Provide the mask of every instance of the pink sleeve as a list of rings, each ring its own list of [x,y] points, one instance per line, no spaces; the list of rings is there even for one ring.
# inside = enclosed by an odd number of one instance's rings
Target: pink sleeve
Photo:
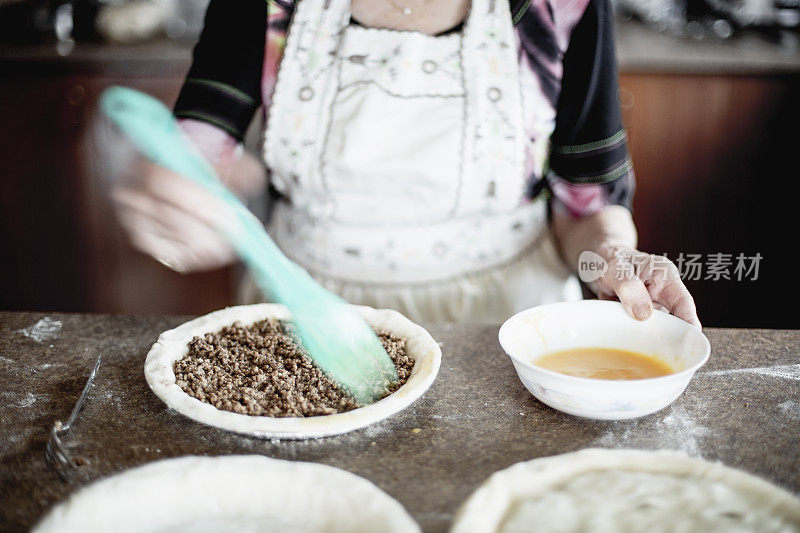
[[[589,0],[548,0],[552,9],[555,26],[555,35],[562,52],[567,50],[571,35],[575,27],[583,16],[589,3]]]
[[[576,184],[567,182],[553,173],[547,177],[552,195],[552,206],[555,211],[562,214],[567,214],[575,219],[593,215],[609,205],[604,188],[599,184]]]
[[[230,135],[221,129],[202,121],[189,119],[180,119],[179,124],[190,140],[213,166],[218,167],[232,162],[240,157],[242,152],[241,145]]]

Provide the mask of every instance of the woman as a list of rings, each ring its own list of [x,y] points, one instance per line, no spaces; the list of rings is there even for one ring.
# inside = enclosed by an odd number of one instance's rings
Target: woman
[[[515,312],[534,305],[582,297],[574,272],[582,252],[598,253],[609,268],[588,286],[601,298],[618,298],[633,317],[645,320],[656,306],[700,327],[692,299],[671,262],[636,250],[636,234],[630,212],[634,183],[618,106],[611,12],[607,0],[421,0],[301,0],[296,5],[282,0],[211,1],[193,65],[174,110],[186,131],[232,189],[244,196],[264,189],[263,175],[238,144],[256,109],[263,104],[266,123],[264,157],[277,198],[267,229],[280,247],[324,285],[352,303],[393,308],[418,321],[501,321]],[[215,200],[167,170],[151,167],[145,180],[116,194],[122,219],[137,246],[179,272],[215,268],[234,259],[231,249],[214,233]],[[245,301],[258,297],[251,283],[244,290]]]

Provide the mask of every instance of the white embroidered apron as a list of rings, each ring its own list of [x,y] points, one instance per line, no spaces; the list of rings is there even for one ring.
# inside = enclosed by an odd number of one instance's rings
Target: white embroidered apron
[[[526,144],[515,38],[507,1],[474,0],[462,32],[433,37],[419,32],[369,28],[350,24],[350,0],[302,0],[296,6],[270,107],[264,149],[274,186],[285,195],[272,214],[269,232],[287,256],[309,271],[319,282],[352,303],[395,309],[416,321],[500,322],[521,309],[544,303],[580,298],[580,288],[557,256],[547,224],[545,200],[526,200],[525,157]],[[251,283],[243,298],[252,301],[256,293]]]

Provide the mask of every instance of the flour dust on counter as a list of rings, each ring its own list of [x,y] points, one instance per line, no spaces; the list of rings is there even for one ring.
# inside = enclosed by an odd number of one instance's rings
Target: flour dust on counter
[[[788,365],[783,365],[759,367],[752,368],[734,369],[723,370],[698,373],[698,376],[706,377],[726,376],[740,374],[751,374],[791,380],[800,381],[800,364],[790,364]]]
[[[800,421],[800,401],[788,400],[777,406],[783,414],[795,420]]]
[[[31,326],[14,331],[39,343],[56,339],[62,327],[61,321],[53,319],[49,317],[44,317]]]
[[[613,422],[603,435],[594,444],[609,448],[631,448],[664,449],[676,450],[694,457],[701,457],[701,445],[703,440],[711,435],[710,429],[698,421],[696,417],[684,408],[672,406],[666,415],[656,421],[653,427],[645,428],[645,422],[640,419],[625,421]]]
[[[4,403],[8,402],[6,406],[18,408],[28,408],[40,401],[48,401],[49,397],[46,395],[38,395],[30,392],[24,393],[4,392],[2,395],[4,399]]]

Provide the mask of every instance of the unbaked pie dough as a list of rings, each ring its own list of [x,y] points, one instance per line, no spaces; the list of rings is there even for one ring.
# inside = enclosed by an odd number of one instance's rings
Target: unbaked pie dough
[[[145,363],[145,376],[150,387],[169,407],[194,420],[234,432],[268,438],[299,439],[320,437],[353,431],[386,418],[404,409],[425,393],[434,380],[440,366],[441,351],[437,343],[425,329],[393,310],[379,310],[364,306],[352,306],[373,328],[392,332],[406,339],[406,353],[415,359],[415,364],[408,382],[388,396],[372,404],[350,411],[325,416],[275,418],[264,416],[253,416],[221,410],[188,395],[177,385],[173,369],[173,363],[187,354],[189,341],[194,337],[217,331],[236,322],[247,326],[269,317],[281,320],[289,320],[291,315],[285,307],[275,304],[257,304],[231,307],[197,318],[169,331],[163,332],[148,354]]]
[[[420,532],[419,527],[402,505],[366,479],[337,468],[321,464],[278,460],[256,455],[235,455],[215,457],[189,456],[155,462],[101,480],[83,489],[53,509],[35,529],[34,533],[110,532],[119,533],[203,533],[232,532],[239,533],[296,532],[323,533]]]
[[[789,493],[756,477],[722,465],[688,457],[677,452],[659,451],[588,449],[577,452],[520,463],[494,474],[467,500],[458,513],[451,533],[504,533],[531,532],[543,533],[592,532],[596,533],[637,532],[800,532],[800,501]]]

